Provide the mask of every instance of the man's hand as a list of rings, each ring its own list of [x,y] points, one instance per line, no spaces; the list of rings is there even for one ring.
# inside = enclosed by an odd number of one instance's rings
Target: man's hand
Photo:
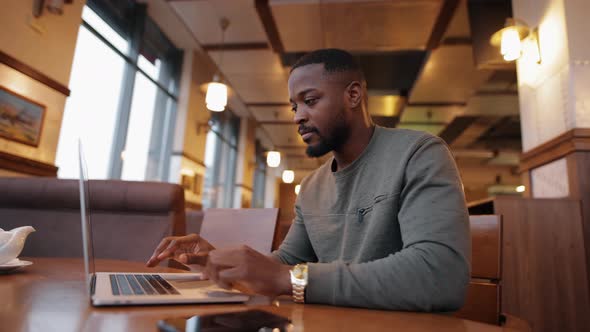
[[[173,236],[164,238],[157,247],[151,257],[146,264],[149,267],[153,267],[160,263],[164,259],[174,258],[184,264],[192,264],[205,265],[207,260],[207,254],[215,248],[205,240],[196,234],[190,234],[185,236]]]
[[[270,257],[264,255],[247,246],[242,246],[237,248],[213,250],[209,254],[209,258],[204,272],[211,280],[215,281],[218,286],[228,289],[235,288],[247,293],[254,293],[273,297],[287,294],[291,294],[292,290],[290,279],[290,266],[285,265]]]

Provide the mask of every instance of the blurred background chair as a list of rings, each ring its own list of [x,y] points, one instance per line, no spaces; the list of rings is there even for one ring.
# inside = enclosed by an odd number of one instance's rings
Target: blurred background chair
[[[179,185],[167,183],[100,180],[89,180],[92,231],[95,257],[100,258],[107,258],[137,261],[146,261],[162,237],[173,235],[185,235],[185,226],[184,191]],[[32,225],[37,231],[29,236],[21,256],[40,257],[81,257],[82,253],[78,180],[65,180],[53,178],[0,178],[0,227],[6,230],[25,225]]]
[[[479,215],[477,216],[470,216],[470,225],[472,245],[471,260],[471,277],[464,306],[456,315],[460,317],[492,324],[500,324],[500,289],[501,267],[501,244],[502,228],[501,217],[497,215]]]

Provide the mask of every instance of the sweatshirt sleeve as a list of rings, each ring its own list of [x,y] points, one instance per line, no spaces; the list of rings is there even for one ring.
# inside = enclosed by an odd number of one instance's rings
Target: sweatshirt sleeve
[[[309,263],[309,278],[306,294],[306,302],[383,309],[421,311],[447,311],[459,309],[463,304],[470,273],[469,263],[470,243],[468,216],[461,181],[453,158],[445,143],[439,138],[429,137],[418,143],[405,168],[404,185],[400,197],[400,208],[398,216],[403,243],[402,250],[383,258],[368,262],[355,264],[338,261],[327,263]]]
[[[278,249],[271,254],[280,260],[283,264],[294,265],[306,262],[317,262],[317,258],[310,241],[308,235],[305,225],[303,221],[301,211],[297,202],[296,201],[295,210],[296,215],[288,232],[284,240]]]

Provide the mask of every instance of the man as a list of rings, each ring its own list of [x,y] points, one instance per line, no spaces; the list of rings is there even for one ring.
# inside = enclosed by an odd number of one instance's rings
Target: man
[[[378,127],[373,124],[367,109],[367,91],[363,74],[352,55],[342,50],[326,49],[307,54],[294,65],[288,83],[290,99],[299,133],[307,145],[307,155],[317,157],[332,151],[332,158],[302,182],[295,206],[296,217],[283,243],[269,258],[247,247],[214,250],[196,235],[164,239],[148,263],[153,266],[162,259],[173,256],[181,246],[199,242],[208,254],[205,273],[221,287],[237,286],[252,292],[271,296],[292,294],[296,302],[316,303],[398,310],[438,311],[455,310],[461,307],[469,277],[468,257],[470,252],[468,220],[462,186],[452,155],[441,139],[422,132]],[[180,256],[183,262],[197,262],[202,254]]]

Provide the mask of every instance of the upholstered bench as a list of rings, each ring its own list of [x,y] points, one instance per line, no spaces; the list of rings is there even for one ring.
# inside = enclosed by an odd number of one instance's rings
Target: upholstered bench
[[[100,258],[108,258],[141,261],[147,260],[163,236],[185,234],[184,190],[179,185],[167,183],[102,180],[90,180],[89,184],[92,231],[95,257]],[[32,225],[37,231],[31,234],[27,240],[22,256],[53,257],[82,257],[79,191],[78,180],[66,180],[51,178],[0,178],[0,227],[6,230],[25,225]]]

